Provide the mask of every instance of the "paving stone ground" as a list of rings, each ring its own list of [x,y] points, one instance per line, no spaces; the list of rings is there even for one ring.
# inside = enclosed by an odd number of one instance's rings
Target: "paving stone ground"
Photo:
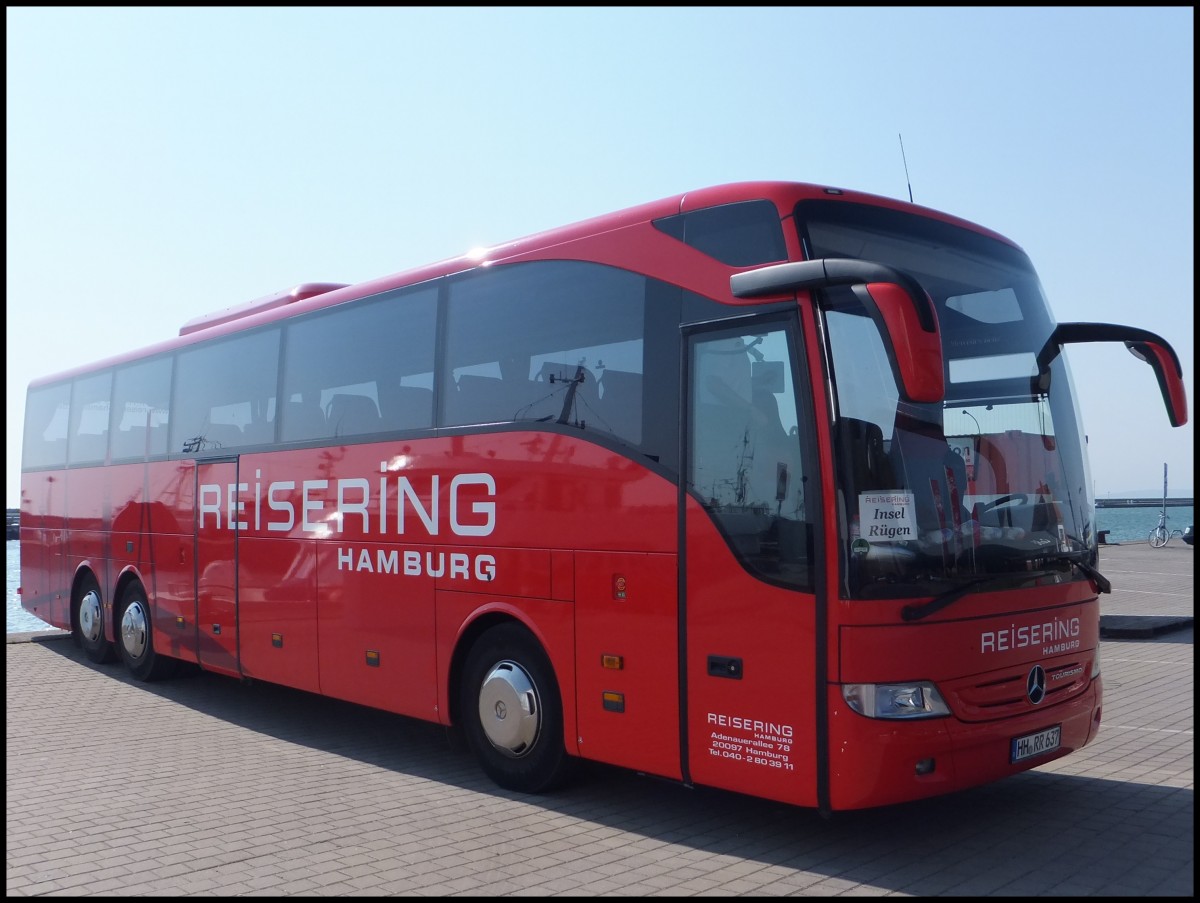
[[[586,766],[569,788],[545,797],[525,797],[497,789],[437,726],[277,687],[202,673],[158,684],[137,684],[115,666],[94,666],[62,635],[10,635],[6,651],[6,888],[8,896],[323,895],[476,896],[1182,896],[1194,894],[1194,670],[1192,548],[1175,543],[1159,551],[1142,544],[1101,547],[1100,567],[1115,587],[1102,601],[1105,702],[1101,735],[1081,752],[1005,781],[940,799],[823,819],[815,812],[712,790],[687,788],[611,768]],[[1121,636],[1122,618],[1168,619],[1170,628]]]

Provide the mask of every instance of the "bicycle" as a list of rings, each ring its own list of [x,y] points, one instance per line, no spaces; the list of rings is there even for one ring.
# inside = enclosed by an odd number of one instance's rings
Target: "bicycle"
[[[1155,528],[1149,533],[1149,543],[1152,548],[1162,548],[1168,544],[1172,536],[1178,535],[1182,537],[1182,531],[1177,529],[1173,530],[1168,529],[1166,522],[1168,518],[1164,511],[1159,516],[1159,521]]]

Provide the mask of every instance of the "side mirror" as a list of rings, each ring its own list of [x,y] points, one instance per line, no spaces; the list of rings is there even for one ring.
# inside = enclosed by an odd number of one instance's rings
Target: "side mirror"
[[[1182,370],[1177,354],[1168,342],[1156,334],[1138,328],[1113,324],[1076,322],[1058,324],[1037,357],[1038,388],[1045,390],[1049,384],[1049,365],[1060,352],[1063,346],[1072,343],[1121,341],[1136,357],[1150,365],[1156,376],[1171,425],[1176,428],[1188,422],[1186,391],[1182,379]]]
[[[920,284],[913,278],[880,263],[853,259],[829,258],[767,266],[731,276],[731,291],[735,297],[748,298],[848,284],[875,321],[885,347],[889,362],[904,400],[916,403],[941,402],[944,397],[944,369],[939,326],[933,302]]]

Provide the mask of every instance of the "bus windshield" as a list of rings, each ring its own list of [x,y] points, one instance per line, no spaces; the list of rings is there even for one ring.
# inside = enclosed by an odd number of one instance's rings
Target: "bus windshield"
[[[946,224],[892,211],[811,202],[800,206],[798,219],[807,257],[859,257],[882,262],[917,278],[935,303],[943,341],[946,393],[942,403],[916,404],[905,401],[895,381],[882,340],[867,311],[849,288],[830,288],[823,304],[826,342],[833,375],[839,538],[842,551],[842,592],[848,599],[938,595],[969,585],[992,589],[1038,582],[1082,579],[1096,560],[1093,501],[1070,374],[1061,354],[1039,375],[1036,358],[1055,327],[1038,280],[1025,254],[1007,243]]]

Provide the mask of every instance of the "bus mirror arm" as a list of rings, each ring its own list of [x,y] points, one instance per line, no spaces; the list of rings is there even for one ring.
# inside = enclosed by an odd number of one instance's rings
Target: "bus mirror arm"
[[[1151,366],[1157,379],[1171,425],[1178,428],[1188,422],[1186,390],[1182,378],[1182,371],[1178,356],[1170,344],[1160,336],[1140,328],[1104,323],[1073,322],[1058,324],[1037,356],[1037,388],[1043,392],[1050,387],[1050,365],[1066,344],[1089,342],[1123,342],[1133,355]]]
[[[933,302],[919,282],[909,275],[877,262],[855,259],[827,258],[772,265],[734,274],[730,281],[732,295],[741,298],[758,297],[848,284],[875,321],[899,388],[905,400],[918,403],[943,401],[944,395],[944,368],[939,326]]]

